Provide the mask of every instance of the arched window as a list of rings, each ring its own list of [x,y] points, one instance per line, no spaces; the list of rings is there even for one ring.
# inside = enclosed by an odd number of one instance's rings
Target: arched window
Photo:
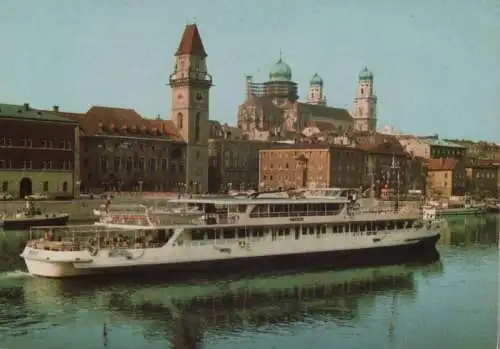
[[[181,129],[183,128],[183,117],[182,113],[179,112],[177,115],[177,120],[178,128]]]
[[[198,142],[200,139],[200,122],[201,114],[198,112],[195,117],[195,142]]]

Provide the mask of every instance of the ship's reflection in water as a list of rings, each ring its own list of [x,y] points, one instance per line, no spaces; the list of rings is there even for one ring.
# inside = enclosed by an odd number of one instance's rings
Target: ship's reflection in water
[[[6,305],[0,315],[1,332],[8,333],[10,340],[36,330],[40,342],[57,346],[69,344],[56,336],[48,335],[56,327],[63,328],[76,323],[86,323],[74,329],[63,329],[86,338],[96,345],[117,345],[131,335],[117,335],[123,328],[123,323],[141,330],[141,341],[169,343],[171,348],[199,348],[202,342],[215,340],[241,333],[256,333],[275,332],[292,327],[318,321],[334,323],[338,326],[355,326],[361,317],[366,316],[376,307],[378,297],[405,299],[413,299],[418,291],[414,275],[424,268],[427,275],[440,274],[444,271],[437,254],[431,260],[421,261],[411,265],[397,265],[339,271],[300,272],[262,277],[212,281],[202,280],[174,284],[142,279],[94,281],[88,279],[56,280],[27,277],[0,283],[0,302]],[[78,344],[71,344],[74,349],[79,349]]]
[[[441,232],[441,238],[438,242],[438,245],[464,246],[475,245],[480,245],[485,247],[493,245],[498,245],[499,241],[499,233],[500,229],[499,222],[499,215],[495,214],[490,215],[466,216],[447,217],[447,227]]]

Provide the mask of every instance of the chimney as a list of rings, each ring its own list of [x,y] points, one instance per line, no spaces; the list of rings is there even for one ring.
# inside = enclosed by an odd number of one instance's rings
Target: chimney
[[[249,98],[254,94],[253,91],[253,77],[249,75],[247,76],[246,77],[246,90],[247,96],[245,97]]]
[[[24,103],[24,107],[26,111],[29,111],[30,110],[30,106],[29,103]]]
[[[58,105],[54,105],[53,107],[53,111],[55,112],[59,112],[59,106]]]

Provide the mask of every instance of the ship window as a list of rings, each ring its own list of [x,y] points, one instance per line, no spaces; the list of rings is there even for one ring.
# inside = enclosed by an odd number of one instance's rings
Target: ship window
[[[332,232],[334,233],[338,233],[342,230],[338,229],[341,228],[337,225],[332,225]]]
[[[330,215],[338,213],[339,209],[340,209],[340,205],[335,203],[326,203],[326,210]]]
[[[245,205],[238,205],[238,212],[241,213],[245,213],[246,211],[247,206]]]
[[[252,218],[263,217],[268,217],[268,205],[256,205],[252,210],[250,214],[251,219]]]
[[[202,240],[204,239],[204,233],[200,230],[194,230],[196,231],[192,231],[191,235],[193,236],[191,238],[193,241]]]
[[[235,237],[235,233],[234,229],[230,228],[225,228],[227,229],[223,229],[222,232],[223,239],[233,239]]]
[[[349,224],[345,224],[344,227],[344,232],[348,233],[350,231],[349,227],[350,228]]]
[[[321,228],[321,232],[322,234],[326,234],[327,229],[326,226],[327,225],[322,225]]]
[[[246,236],[246,232],[245,228],[241,228],[237,230],[237,237],[240,238],[245,238]]]
[[[396,224],[397,229],[404,229],[405,225],[406,222],[404,221],[397,221]]]
[[[264,235],[264,229],[262,228],[254,228],[252,231],[252,236],[255,237],[263,237]]]
[[[216,239],[216,230],[214,229],[208,229],[206,230],[207,238],[208,240],[212,240]]]
[[[359,229],[359,224],[355,223],[351,224],[351,231],[353,232],[357,232]]]
[[[309,228],[309,235],[314,235],[314,227],[312,226],[310,227]]]
[[[284,235],[288,236],[289,234],[290,236],[290,229],[289,228],[285,228],[284,231]]]
[[[364,223],[360,225],[360,231],[366,231],[367,229],[367,225]]]

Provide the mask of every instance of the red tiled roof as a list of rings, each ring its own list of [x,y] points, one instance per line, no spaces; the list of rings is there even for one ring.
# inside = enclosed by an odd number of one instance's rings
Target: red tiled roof
[[[158,137],[165,136],[177,141],[181,141],[182,137],[171,120],[158,120],[146,119],[140,116],[135,110],[130,109],[96,106],[92,106],[85,114],[77,114],[67,113],[69,118],[79,122],[85,136],[105,135],[108,134],[128,136],[154,136]]]
[[[332,123],[321,121],[316,121],[312,120],[308,122],[308,126],[311,127],[316,127],[321,131],[334,131],[338,129]]]
[[[182,55],[188,55],[192,54],[201,56],[206,57],[207,55],[202,42],[198,29],[196,24],[191,24],[186,26],[180,43],[175,55],[177,56]]]
[[[447,158],[445,159],[429,159],[427,163],[427,169],[431,171],[448,171],[456,169],[457,161],[456,159]]]
[[[365,132],[355,132],[351,135],[357,140],[358,143],[357,147],[368,152],[379,154],[398,155],[408,155],[399,141],[394,136],[377,133],[370,134]]]

